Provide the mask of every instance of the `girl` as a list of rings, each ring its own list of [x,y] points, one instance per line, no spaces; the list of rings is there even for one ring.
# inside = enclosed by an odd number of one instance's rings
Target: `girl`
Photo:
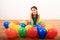
[[[38,12],[37,11],[37,7],[36,6],[32,6],[31,8],[31,12],[30,16],[31,14],[30,18],[31,16],[31,21],[33,26],[37,24],[40,17],[39,16]]]

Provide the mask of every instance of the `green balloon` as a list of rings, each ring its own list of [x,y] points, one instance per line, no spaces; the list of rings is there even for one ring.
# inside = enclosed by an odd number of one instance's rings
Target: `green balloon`
[[[43,19],[40,19],[38,22],[38,24],[46,24]]]
[[[38,22],[38,24],[47,24],[44,22]]]
[[[26,29],[24,28],[20,28],[18,31],[19,36],[24,37],[26,37],[27,33]]]

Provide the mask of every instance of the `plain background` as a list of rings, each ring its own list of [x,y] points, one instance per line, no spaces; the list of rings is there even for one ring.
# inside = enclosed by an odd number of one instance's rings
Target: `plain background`
[[[26,19],[30,20],[30,16],[31,10],[29,9],[33,6],[37,6],[38,10],[39,15],[40,13],[40,18],[43,19],[58,19],[59,21],[60,17],[60,0],[0,0],[0,19],[6,19],[7,21],[7,19],[11,20],[15,20],[18,19],[18,20],[22,19]]]

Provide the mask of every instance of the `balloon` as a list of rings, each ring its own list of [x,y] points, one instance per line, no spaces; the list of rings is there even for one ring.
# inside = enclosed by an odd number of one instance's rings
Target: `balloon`
[[[10,23],[9,26],[9,28],[11,28],[17,31],[18,33],[18,29],[22,27],[19,25],[15,25],[14,23]]]
[[[32,25],[32,22],[30,22],[30,25]]]
[[[52,26],[48,24],[49,25],[45,25],[45,28],[47,31],[52,28]]]
[[[40,24],[40,26],[44,28],[45,26],[45,24]]]
[[[44,20],[42,19],[41,18],[38,22],[38,24],[45,24]]]
[[[21,22],[14,20],[16,21],[13,21],[14,24],[19,25],[20,23]]]
[[[5,32],[8,38],[15,38],[17,36],[17,32],[13,29],[9,28],[10,29],[6,29]]]
[[[29,28],[27,32],[28,36],[32,38],[38,37],[37,36],[37,29],[35,28]]]
[[[27,31],[29,28],[32,28],[32,25],[28,25],[24,28],[26,28]]]
[[[25,27],[27,25],[23,23],[18,24],[22,27]]]
[[[25,28],[20,28],[18,31],[19,36],[24,37],[26,37],[27,33]]]
[[[9,26],[9,28],[14,28],[16,25],[14,23],[10,23]]]
[[[57,30],[55,29],[50,29],[49,31],[48,29],[47,37],[53,39],[51,38],[55,38],[57,35]]]
[[[41,38],[45,38],[47,34],[47,32],[45,28],[39,28],[38,31],[38,36]]]
[[[41,22],[40,24],[47,24],[45,22]]]
[[[27,25],[29,23],[25,20],[21,20],[23,21],[20,21],[20,23],[23,23]]]
[[[15,29],[17,32],[18,34],[18,30],[22,27],[20,25],[16,25],[13,29]]]
[[[3,22],[5,23],[3,24],[5,28],[8,28],[8,26],[10,22],[6,21],[7,22]]]
[[[37,29],[41,28],[41,26],[37,24],[33,27],[35,27]]]
[[[28,26],[29,23],[29,20],[26,20]]]

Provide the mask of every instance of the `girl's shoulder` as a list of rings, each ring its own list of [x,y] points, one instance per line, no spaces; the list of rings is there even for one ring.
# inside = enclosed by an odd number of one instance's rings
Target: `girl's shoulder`
[[[33,13],[30,13],[31,16]]]
[[[30,13],[30,17],[31,16],[34,14]]]

